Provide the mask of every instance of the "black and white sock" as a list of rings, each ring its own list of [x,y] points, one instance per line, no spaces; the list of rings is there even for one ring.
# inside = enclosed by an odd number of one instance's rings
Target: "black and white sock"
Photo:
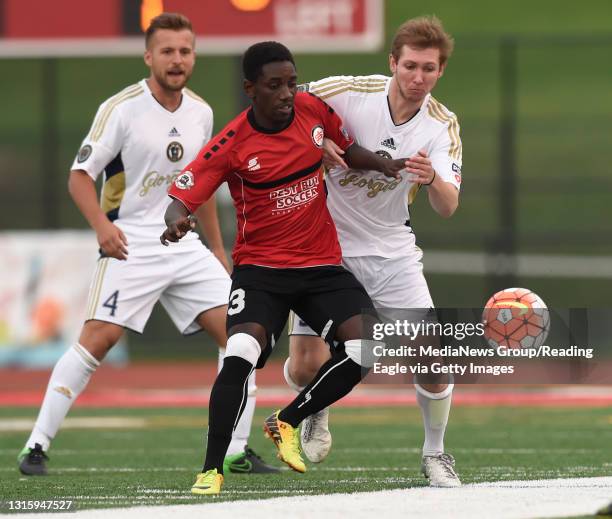
[[[362,379],[368,373],[364,368],[349,358],[345,352],[336,352],[320,369],[316,376],[296,398],[279,413],[279,420],[289,423],[292,427],[297,427],[305,418],[329,406],[349,393]]]

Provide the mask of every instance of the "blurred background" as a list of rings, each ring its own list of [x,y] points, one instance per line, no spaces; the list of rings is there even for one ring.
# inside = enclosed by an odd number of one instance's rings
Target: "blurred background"
[[[218,0],[208,2],[171,0],[145,3],[189,15],[199,36],[211,35],[205,31],[225,31],[227,38],[198,38],[198,61],[189,86],[212,106],[218,131],[244,107],[238,56],[254,30],[287,43],[295,52],[301,82],[333,75],[388,74],[388,46],[396,28],[408,18],[435,13],[455,39],[455,52],[433,95],[458,116],[463,144],[463,181],[459,211],[448,221],[436,216],[421,192],[410,210],[418,244],[423,248],[425,269],[435,303],[440,307],[481,307],[494,291],[510,286],[525,286],[539,294],[550,307],[610,307],[612,286],[612,1],[590,0],[586,3],[552,0],[502,2],[435,0]],[[60,328],[78,331],[83,316],[71,317],[40,288],[45,277],[62,281],[51,290],[79,302],[86,294],[97,251],[96,237],[85,231],[87,224],[70,199],[66,187],[68,170],[101,101],[149,74],[142,60],[143,40],[140,25],[141,1],[111,0],[86,5],[76,0],[1,0],[0,5],[0,258],[0,362],[11,365],[11,350],[71,340]],[[156,309],[143,335],[129,334],[126,341],[131,359],[191,358],[216,357],[216,350],[205,334],[182,339],[161,308]],[[219,212],[227,249],[231,249],[235,233],[235,217],[227,195],[219,195]],[[36,42],[38,36],[74,35],[107,38],[106,27],[120,39],[84,40],[55,48]],[[83,239],[90,272],[70,262],[82,252]],[[257,24],[239,16],[266,16],[266,25]],[[52,19],[52,12],[61,12],[61,24]],[[125,361],[125,351],[118,350],[117,361]],[[16,317],[14,309],[18,297],[21,315]],[[274,355],[283,356],[284,341]]]

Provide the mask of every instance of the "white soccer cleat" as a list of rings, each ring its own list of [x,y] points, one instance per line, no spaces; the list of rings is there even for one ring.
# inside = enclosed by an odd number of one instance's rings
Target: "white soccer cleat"
[[[302,422],[300,434],[302,449],[307,459],[314,463],[318,463],[324,460],[328,455],[331,449],[332,443],[332,437],[328,427],[329,415],[329,408],[326,408],[308,417]]]
[[[421,470],[423,474],[429,481],[429,485],[433,487],[448,488],[461,487],[461,482],[454,469],[455,461],[453,456],[446,453],[435,456],[423,456],[422,461]]]

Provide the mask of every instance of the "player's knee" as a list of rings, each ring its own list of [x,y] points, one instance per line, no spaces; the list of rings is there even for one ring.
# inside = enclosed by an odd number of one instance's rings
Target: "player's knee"
[[[290,342],[290,356],[286,367],[289,375],[294,382],[301,386],[307,385],[314,377],[318,372],[321,367],[330,357],[329,348],[327,344],[318,337],[314,336],[292,336]]]
[[[78,342],[95,358],[99,361],[103,359],[111,348],[119,341],[123,333],[123,328],[117,324],[94,320],[89,320],[84,325]]]
[[[379,341],[363,339],[353,339],[347,341],[344,343],[346,355],[354,362],[360,366],[369,369],[373,367],[375,363],[381,355],[385,344]]]
[[[257,339],[250,335],[245,333],[235,333],[229,337],[226,350],[225,357],[239,357],[245,360],[251,364],[256,365],[261,353],[261,347]]]
[[[454,384],[452,380],[447,384],[436,384],[414,383],[415,388],[419,393],[427,398],[434,400],[441,400],[446,398],[452,394],[454,388]]]

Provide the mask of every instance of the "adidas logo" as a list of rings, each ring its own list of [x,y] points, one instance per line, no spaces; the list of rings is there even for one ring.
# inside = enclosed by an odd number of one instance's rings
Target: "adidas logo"
[[[178,137],[181,135],[175,127],[172,127],[172,128],[168,134],[169,137]]]
[[[258,157],[253,157],[255,158],[250,159],[247,165],[248,172],[249,171],[255,171],[260,169],[261,167],[259,163],[258,162]]]
[[[394,139],[391,137],[381,141],[381,145],[391,149],[394,150],[396,150],[396,145],[395,147]]]

